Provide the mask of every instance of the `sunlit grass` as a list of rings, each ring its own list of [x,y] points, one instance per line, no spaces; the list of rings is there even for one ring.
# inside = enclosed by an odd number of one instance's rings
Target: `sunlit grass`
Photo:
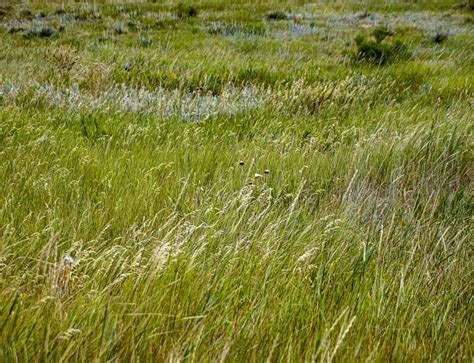
[[[472,101],[474,81],[470,13],[452,1],[395,2],[391,1],[292,3],[241,1],[201,1],[188,8],[189,3],[65,3],[36,1],[0,7],[0,361],[406,361],[468,361],[473,357],[472,324],[473,142]],[[394,57],[384,65],[353,58],[357,34],[368,36],[383,26],[407,47],[407,57]],[[22,33],[41,25],[59,30],[48,37],[25,37]],[[432,31],[440,31],[451,29],[443,42],[433,42]]]

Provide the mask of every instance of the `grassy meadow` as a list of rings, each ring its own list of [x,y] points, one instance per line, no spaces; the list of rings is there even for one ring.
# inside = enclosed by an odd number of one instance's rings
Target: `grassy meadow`
[[[164,1],[4,1],[0,1],[0,362],[129,362],[221,361],[226,362],[373,362],[472,362],[474,355],[474,187],[474,13],[460,0],[318,0],[203,0],[191,2]]]

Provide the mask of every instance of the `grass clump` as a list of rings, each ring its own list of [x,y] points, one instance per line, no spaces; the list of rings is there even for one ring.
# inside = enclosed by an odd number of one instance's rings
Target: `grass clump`
[[[186,18],[198,17],[198,9],[193,5],[189,4],[179,3],[176,9],[176,13],[177,17],[181,19]]]

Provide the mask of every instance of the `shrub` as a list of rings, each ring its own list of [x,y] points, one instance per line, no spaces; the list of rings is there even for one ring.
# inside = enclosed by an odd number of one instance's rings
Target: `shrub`
[[[385,32],[380,30],[373,33],[370,38],[363,35],[358,35],[355,39],[355,43],[356,49],[353,55],[354,60],[359,61],[363,61],[369,63],[381,65],[399,58],[407,57],[408,52],[405,44],[398,39],[390,40],[385,39],[390,35]]]
[[[289,19],[288,15],[284,12],[280,11],[269,12],[265,17],[265,19],[271,21],[276,21],[287,20]]]
[[[42,25],[42,26],[35,27],[27,30],[23,32],[23,36],[25,39],[29,39],[37,37],[44,38],[49,37],[55,34],[57,31],[56,29],[50,26],[46,25]]]
[[[188,5],[181,3],[179,3],[176,9],[176,15],[180,18],[196,17],[198,15],[198,11],[197,8],[192,5]]]

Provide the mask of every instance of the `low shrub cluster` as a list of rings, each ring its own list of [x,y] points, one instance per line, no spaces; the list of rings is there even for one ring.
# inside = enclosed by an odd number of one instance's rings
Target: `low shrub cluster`
[[[393,38],[394,33],[383,27],[376,28],[369,36],[360,34],[355,37],[355,50],[352,55],[354,60],[358,62],[364,62],[372,64],[382,65],[395,60],[405,58],[409,55],[408,50],[406,45],[401,40]]]

